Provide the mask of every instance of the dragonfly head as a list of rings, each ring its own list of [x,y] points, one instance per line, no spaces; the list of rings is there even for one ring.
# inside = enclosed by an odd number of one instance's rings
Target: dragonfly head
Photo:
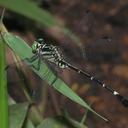
[[[45,43],[43,38],[40,38],[36,41],[40,44],[44,44]]]
[[[44,44],[44,39],[40,38],[36,41],[35,40],[32,46],[32,53],[36,54],[35,53],[39,50],[37,49],[41,46],[40,45]]]
[[[34,55],[37,51],[37,48],[38,42],[35,41],[32,46],[32,52]]]

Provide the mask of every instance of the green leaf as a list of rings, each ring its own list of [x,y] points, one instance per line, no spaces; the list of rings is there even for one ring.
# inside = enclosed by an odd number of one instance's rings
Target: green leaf
[[[62,116],[56,116],[58,117],[50,118],[46,118],[41,124],[36,127],[39,128],[88,128],[86,126],[82,124],[75,120],[70,118],[71,119],[68,119]]]
[[[52,15],[50,15],[47,11],[43,10],[37,6],[35,2],[33,2],[30,0],[0,0],[0,5],[11,10],[24,16],[33,20],[35,20],[40,23],[41,23],[47,27],[51,27],[52,26],[57,25],[57,20],[56,22]]]
[[[74,126],[77,128],[86,128],[88,127],[83,124],[85,123],[77,122],[79,121],[72,119],[74,118],[70,117],[69,113],[65,110],[63,111],[64,113],[63,114],[66,119]]]
[[[1,37],[0,38],[0,127],[3,128],[8,128],[8,103],[7,88],[7,81],[5,67],[6,67],[6,63],[5,59],[6,61],[5,52],[5,44]]]
[[[25,119],[28,111],[29,103],[18,103],[20,104],[15,104],[10,106],[9,109],[9,116],[10,114],[9,118],[10,120],[10,124],[9,128],[22,128],[22,127],[24,124]]]
[[[24,16],[30,19],[42,24],[43,25],[47,27],[58,27],[60,31],[61,32],[62,32],[70,37],[73,41],[75,43],[80,47],[83,52],[83,49],[82,44],[80,40],[80,39],[67,28],[65,27],[59,22],[55,19],[53,15],[52,15],[47,11],[38,7],[35,2],[34,2],[31,0],[0,0],[0,4],[1,6],[11,10]]]
[[[37,128],[66,128],[68,127],[63,125],[65,124],[63,124],[57,120],[53,118],[48,118],[44,120]]]
[[[84,107],[88,109],[106,121],[108,120],[97,113],[92,109],[91,109],[89,105],[85,102],[66,85],[62,80],[56,77],[52,71],[48,68],[46,64],[42,61],[40,68],[40,70],[38,71],[34,68],[31,66],[30,66],[34,72],[44,80],[45,80],[58,91],[69,98],[70,99]],[[9,46],[15,53],[16,54],[22,59],[31,58],[33,55],[31,51],[31,49],[27,44],[27,43],[17,36],[14,36],[8,33],[5,33],[3,36],[3,37],[5,41]],[[25,62],[29,65],[37,66],[37,61],[36,61],[33,63],[32,64],[27,61]],[[57,78],[57,79],[53,84],[53,81]]]
[[[35,128],[35,127],[32,122],[31,120],[28,120],[24,126],[21,128]]]
[[[44,120],[41,124],[36,127],[38,128],[77,128],[73,126],[64,118],[62,117],[57,117],[55,118],[48,118]]]
[[[65,117],[70,123],[71,124],[77,128],[87,128],[87,126],[86,126],[83,124],[82,124],[79,122],[70,117]]]

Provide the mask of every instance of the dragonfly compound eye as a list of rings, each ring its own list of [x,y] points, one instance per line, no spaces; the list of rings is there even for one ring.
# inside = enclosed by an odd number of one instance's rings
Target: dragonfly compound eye
[[[35,54],[37,50],[37,43],[34,43],[32,46],[32,53],[34,53]]]
[[[40,44],[43,44],[44,43],[44,39],[40,38],[36,41]]]

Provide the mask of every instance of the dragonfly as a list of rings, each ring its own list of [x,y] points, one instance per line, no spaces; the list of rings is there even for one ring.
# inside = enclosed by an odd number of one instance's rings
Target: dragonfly
[[[33,62],[38,59],[37,67],[33,67],[37,70],[40,70],[41,61],[43,60],[47,60],[48,62],[53,63],[58,67],[62,69],[69,69],[74,71],[84,76],[98,85],[99,85],[105,89],[109,92],[114,96],[115,96],[120,103],[125,107],[128,107],[128,99],[124,97],[118,92],[108,85],[101,81],[95,77],[88,73],[83,70],[82,70],[67,62],[62,55],[60,51],[61,51],[59,47],[55,46],[54,45],[45,43],[45,42],[43,38],[39,38],[39,39],[36,40],[38,41],[34,41],[34,42],[31,48],[32,48],[33,57],[32,55],[32,57],[27,59],[29,62]]]

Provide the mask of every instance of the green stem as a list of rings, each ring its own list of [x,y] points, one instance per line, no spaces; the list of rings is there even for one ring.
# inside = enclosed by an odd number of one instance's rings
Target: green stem
[[[8,128],[9,124],[8,123],[8,103],[7,88],[7,84],[6,73],[5,69],[6,65],[5,48],[5,44],[2,38],[0,38],[0,127],[3,128]]]
[[[3,8],[0,20],[1,23],[3,23],[4,14],[5,12],[5,8]]]

